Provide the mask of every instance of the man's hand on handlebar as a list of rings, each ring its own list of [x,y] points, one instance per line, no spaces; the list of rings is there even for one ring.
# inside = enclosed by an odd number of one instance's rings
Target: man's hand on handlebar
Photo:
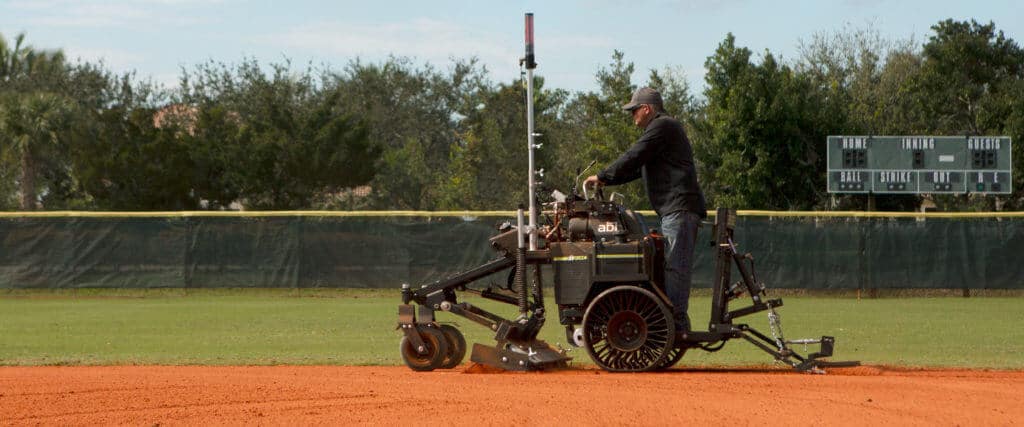
[[[584,188],[589,187],[599,188],[605,184],[595,175],[591,175],[584,180],[583,184]]]
[[[591,175],[585,179],[582,185],[582,189],[584,200],[591,200],[591,195],[587,192],[588,187],[593,187],[594,191],[593,197],[599,199],[603,199],[603,193],[601,189],[604,184],[596,175]]]

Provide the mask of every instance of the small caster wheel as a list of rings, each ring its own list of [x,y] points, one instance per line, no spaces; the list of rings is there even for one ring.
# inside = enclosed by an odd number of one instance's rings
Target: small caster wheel
[[[440,366],[443,369],[450,369],[456,367],[461,363],[465,355],[467,348],[466,341],[462,333],[456,327],[449,325],[442,325],[440,329],[446,340],[448,351]]]
[[[407,366],[416,371],[431,371],[441,367],[449,351],[446,338],[442,332],[436,327],[424,326],[419,326],[416,328],[425,347],[425,352],[420,354],[408,337],[403,336],[400,345],[401,354]]]

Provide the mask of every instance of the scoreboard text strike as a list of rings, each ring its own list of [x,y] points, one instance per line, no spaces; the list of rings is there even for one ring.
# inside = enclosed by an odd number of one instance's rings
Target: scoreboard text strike
[[[1012,189],[1012,171],[1011,138],[986,136],[828,136],[827,141],[828,169],[828,193],[953,193],[1010,194]]]

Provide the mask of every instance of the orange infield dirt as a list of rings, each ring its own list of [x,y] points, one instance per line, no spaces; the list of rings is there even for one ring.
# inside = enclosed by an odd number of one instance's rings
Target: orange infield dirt
[[[723,369],[677,369],[659,373],[614,374],[592,369],[521,373],[498,372],[475,365],[464,365],[454,370],[416,373],[404,367],[176,367],[154,366],[82,367],[0,367],[0,425],[251,425],[341,424],[458,425],[655,425],[696,422],[785,425],[1019,425],[1024,419],[1024,371],[914,370],[871,367],[832,369],[825,375],[798,374],[782,368]]]

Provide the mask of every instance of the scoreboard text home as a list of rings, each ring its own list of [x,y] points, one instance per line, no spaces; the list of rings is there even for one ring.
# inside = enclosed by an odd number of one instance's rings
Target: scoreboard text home
[[[827,141],[828,171],[827,178],[829,193],[955,193],[1010,194],[1012,189],[1011,172],[1012,167],[1011,138],[1003,136],[828,136]]]

